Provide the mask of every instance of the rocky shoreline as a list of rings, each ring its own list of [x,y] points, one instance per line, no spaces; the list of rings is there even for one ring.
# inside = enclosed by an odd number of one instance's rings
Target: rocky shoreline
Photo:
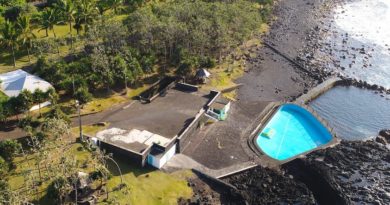
[[[198,201],[192,204],[357,204],[390,204],[390,130],[382,130],[378,137],[365,141],[343,141],[337,146],[315,151],[302,158],[294,160],[282,166],[271,169],[258,167],[222,179],[235,187],[237,192],[245,201],[228,202],[223,194],[210,194],[217,189],[208,190],[207,188],[199,189],[200,183],[191,183]],[[340,71],[344,70],[341,64],[333,57],[328,58],[333,52],[331,45],[323,45],[325,35],[332,31],[326,28],[334,21],[330,18],[332,9],[345,0],[330,0],[325,2],[320,0],[290,0],[278,2],[274,12],[278,19],[273,22],[269,34],[262,39],[286,56],[299,64],[298,66],[290,62],[284,57],[267,47],[255,48],[250,49],[257,55],[246,57],[248,72],[237,82],[245,85],[239,90],[237,103],[256,101],[269,101],[292,100],[314,87],[331,76],[339,76],[342,80],[336,85],[345,86],[353,86],[373,90],[385,98],[385,94],[390,94],[390,90],[381,86],[345,77]],[[370,57],[369,48],[353,48],[348,57],[353,58],[357,51],[366,59]],[[348,34],[342,34],[344,40],[348,40]],[[322,53],[328,53],[323,56],[318,56],[320,48]],[[303,71],[300,66],[309,71],[310,75]]]
[[[288,173],[294,176],[294,178],[306,184],[313,193],[320,204],[354,204],[358,203],[379,204],[390,204],[390,137],[384,138],[380,137],[366,141],[343,141],[336,147],[316,151],[308,155],[304,158],[295,160],[283,166],[283,168]]]
[[[257,167],[228,177],[223,180],[236,187],[248,204],[315,204],[316,201],[312,193],[305,184],[294,180],[292,175],[286,174],[282,172],[267,168]]]
[[[315,151],[309,154],[305,157],[296,159],[286,164],[281,167],[269,168],[258,167],[248,170],[221,179],[235,188],[228,191],[221,191],[221,186],[217,186],[213,183],[205,182],[207,184],[214,184],[214,188],[204,188],[204,184],[192,181],[190,182],[195,192],[194,198],[190,204],[299,204],[357,204],[357,203],[382,205],[390,203],[390,130],[383,130],[378,137],[365,141],[343,141],[337,146]],[[222,187],[226,190],[226,186]]]

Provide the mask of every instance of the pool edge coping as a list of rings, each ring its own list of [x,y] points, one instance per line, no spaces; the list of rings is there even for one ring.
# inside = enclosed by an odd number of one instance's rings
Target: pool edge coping
[[[306,109],[307,106],[292,102],[282,103],[284,102],[279,102],[275,104],[277,105],[272,107],[260,121],[258,126],[252,131],[249,137],[247,142],[249,147],[259,158],[260,165],[267,167],[271,164],[278,165],[282,165],[298,158],[303,158],[308,154],[315,151],[328,148],[333,147],[340,143],[341,141],[328,125],[329,123],[323,124],[323,120],[325,123],[326,121],[316,114],[313,113],[310,109]],[[278,160],[273,158],[268,155],[257,145],[256,140],[260,130],[264,129],[264,128],[283,104],[284,105],[286,104],[292,104],[300,106],[306,110],[314,116],[330,133],[332,137],[330,141],[315,148],[299,154],[284,160]],[[266,166],[262,161],[263,161],[268,162]]]

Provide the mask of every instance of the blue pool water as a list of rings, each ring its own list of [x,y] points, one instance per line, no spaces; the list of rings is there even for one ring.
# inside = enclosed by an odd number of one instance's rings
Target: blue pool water
[[[281,106],[259,134],[256,139],[257,146],[266,154],[272,158],[279,160],[286,160],[290,158],[303,153],[330,142],[332,138],[332,134],[323,126],[321,122],[305,109],[299,106],[292,104],[286,104]]]

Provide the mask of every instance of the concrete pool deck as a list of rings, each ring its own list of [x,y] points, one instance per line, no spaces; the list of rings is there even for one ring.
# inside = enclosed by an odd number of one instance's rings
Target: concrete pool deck
[[[276,160],[257,150],[253,144],[253,140],[256,135],[273,115],[277,107],[284,103],[282,102],[254,102],[246,103],[241,101],[233,103],[231,112],[227,120],[222,122],[207,126],[196,135],[192,137],[191,146],[182,153],[198,165],[194,166],[189,166],[215,177],[227,176],[257,166],[275,168],[285,163],[304,156],[309,153],[316,150],[334,146],[341,141],[332,133],[333,137],[331,141],[325,145],[316,148],[300,154],[287,160],[281,161]],[[336,77],[323,82],[297,99],[293,103],[298,104],[311,112],[328,130],[332,131],[328,124],[311,109],[304,104],[317,97],[343,80]],[[189,167],[181,162],[176,162],[178,167]],[[175,159],[171,162],[175,163]]]

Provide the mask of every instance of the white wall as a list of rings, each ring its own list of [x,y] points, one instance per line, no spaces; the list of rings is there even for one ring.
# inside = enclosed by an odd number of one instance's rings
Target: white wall
[[[169,161],[175,154],[176,148],[176,144],[173,146],[167,151],[165,153],[161,158],[158,158],[154,156],[149,154],[148,157],[148,163],[154,167],[158,168],[159,170],[163,165],[164,167],[165,163]]]
[[[48,106],[51,104],[49,101],[45,102],[40,104],[41,108]],[[39,104],[37,105],[35,105],[30,108],[30,111],[38,110],[39,108]]]

